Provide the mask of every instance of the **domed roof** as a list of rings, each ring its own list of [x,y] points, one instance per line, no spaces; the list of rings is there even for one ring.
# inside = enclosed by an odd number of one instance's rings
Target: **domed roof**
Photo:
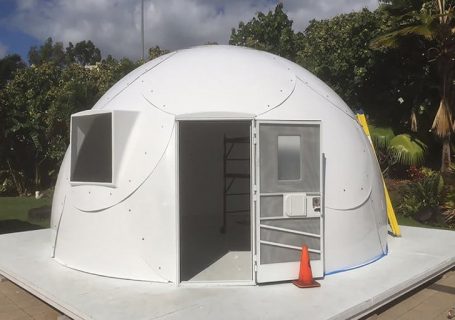
[[[120,94],[130,90],[124,90],[133,85],[150,104],[166,113],[177,115],[196,113],[209,113],[224,112],[250,114],[254,116],[262,114],[284,103],[293,93],[299,80],[318,94],[322,98],[326,100],[353,118],[351,110],[327,85],[303,68],[287,60],[266,52],[236,46],[214,45],[209,45],[177,51],[160,57],[145,64],[128,75],[120,81],[95,105],[94,109],[101,108]]]

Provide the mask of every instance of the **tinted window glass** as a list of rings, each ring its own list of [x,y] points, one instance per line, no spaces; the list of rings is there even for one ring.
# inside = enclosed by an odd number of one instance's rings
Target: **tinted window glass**
[[[299,180],[301,175],[300,174],[300,169],[301,157],[300,159],[301,147],[300,136],[278,136],[278,180]]]
[[[71,181],[82,182],[93,182],[112,183],[112,113],[105,113],[95,115],[79,116],[72,118],[71,139]]]

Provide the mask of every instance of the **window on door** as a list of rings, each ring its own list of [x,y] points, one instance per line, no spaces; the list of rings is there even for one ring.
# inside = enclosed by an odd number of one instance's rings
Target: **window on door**
[[[278,136],[278,144],[277,142],[278,152],[277,154],[278,158],[278,180],[299,180],[301,176],[300,168],[301,166],[301,140],[300,136]]]

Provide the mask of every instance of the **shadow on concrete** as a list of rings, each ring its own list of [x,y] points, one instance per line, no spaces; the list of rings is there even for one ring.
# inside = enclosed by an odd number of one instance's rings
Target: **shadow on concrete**
[[[51,215],[51,206],[47,205],[46,205],[39,207],[35,208],[31,208],[28,212],[28,220],[43,220],[50,219]]]
[[[17,232],[35,230],[39,229],[43,229],[43,227],[32,223],[16,219],[9,219],[11,220],[6,220],[0,221],[0,234],[3,234]]]

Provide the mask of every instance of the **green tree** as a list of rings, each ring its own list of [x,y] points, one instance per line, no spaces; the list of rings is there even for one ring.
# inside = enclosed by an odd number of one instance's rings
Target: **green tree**
[[[29,51],[28,54],[29,63],[32,65],[38,65],[51,62],[57,65],[62,66],[67,63],[67,59],[64,47],[62,42],[53,42],[53,40],[50,36],[44,43],[44,44],[38,47],[36,46],[32,46]]]
[[[420,140],[412,137],[408,134],[395,135],[391,127],[377,127],[373,125],[369,125],[372,140],[380,166],[381,166],[383,175],[387,176],[390,170],[397,165],[399,167],[418,166],[422,164],[425,158],[427,151],[427,146]]]
[[[71,42],[69,42],[68,47],[65,49],[62,42],[54,42],[52,38],[49,37],[40,47],[35,46],[31,47],[28,54],[29,64],[38,65],[45,63],[53,63],[61,67],[64,67],[70,64],[75,63],[85,66],[88,65],[95,65],[96,63],[101,61],[101,51],[96,47],[92,41],[86,40],[78,42],[75,45]]]
[[[240,22],[237,29],[233,28],[230,36],[229,44],[233,45],[244,46],[266,51],[273,53],[294,61],[296,56],[297,49],[296,45],[299,34],[295,34],[292,28],[293,21],[289,19],[283,8],[283,4],[279,3],[272,12],[271,10],[266,14],[260,12],[250,21],[246,23]]]
[[[139,60],[135,62],[127,58],[123,58],[119,60],[115,59],[111,55],[107,55],[109,56],[101,62],[97,67],[100,73],[100,76],[98,80],[98,84],[100,92],[103,93],[105,92],[117,82],[126,75],[141,65],[144,61]]]
[[[374,78],[376,65],[380,59],[380,54],[369,48],[369,42],[387,26],[387,19],[379,12],[370,12],[367,8],[361,11],[338,15],[331,19],[318,21],[312,20],[300,39],[300,50],[297,55],[297,62],[319,77],[332,87],[348,104],[354,107],[363,106],[365,98],[361,95],[369,90]],[[371,92],[365,95],[371,96]]]
[[[59,67],[53,63],[46,63],[19,70],[11,81],[0,92],[0,135],[2,143],[0,145],[0,158],[6,159],[0,170],[7,170],[10,180],[14,182],[17,194],[27,194],[34,190],[39,190],[53,184],[57,173],[56,169],[62,160],[69,142],[69,130],[71,114],[91,108],[102,95],[115,83],[127,73],[135,68],[135,64],[126,58],[119,61],[114,60],[108,63],[101,63],[94,68],[90,68],[74,63],[64,68]]]
[[[1,89],[6,85],[7,81],[11,80],[14,76],[17,70],[25,67],[25,64],[22,59],[18,54],[11,54],[13,55],[8,55],[2,59],[0,59],[0,89]]]
[[[442,140],[441,172],[447,172],[450,166],[451,160],[450,140],[455,128],[453,116],[455,108],[455,24],[454,5],[453,1],[433,0],[429,1],[393,1],[385,7],[393,14],[399,13],[395,18],[395,29],[376,38],[372,43],[373,48],[393,48],[405,46],[409,41],[419,43],[421,50],[417,53],[426,58],[424,64],[434,72],[438,79],[439,97],[439,104],[432,125],[432,130],[435,135]]]
[[[84,66],[87,65],[95,65],[96,63],[101,61],[101,51],[95,46],[93,42],[89,40],[87,41],[83,41],[79,42],[74,45],[71,41],[66,49],[67,62],[74,62]]]
[[[171,51],[164,49],[162,49],[158,46],[154,46],[156,47],[149,48],[148,51],[148,60],[152,60],[159,57],[160,56],[168,53]]]
[[[99,62],[101,58],[99,50],[89,41],[83,41],[74,45],[70,44],[65,53],[60,43],[54,44],[50,37],[42,46],[30,49],[30,67],[20,64],[16,58],[11,60],[21,69],[5,72],[8,80],[0,91],[0,158],[5,161],[0,162],[0,178],[4,180],[6,174],[8,180],[14,184],[17,194],[22,195],[51,186],[55,182],[57,170],[69,143],[70,116],[74,113],[91,108],[102,95],[119,80],[142,63],[142,61],[135,62],[125,58],[117,60],[110,56]],[[15,69],[10,66],[7,70]]]
[[[1,158],[6,160],[11,177],[15,183],[17,192],[23,194],[40,187],[44,177],[42,173],[49,164],[47,151],[52,137],[48,135],[46,120],[48,107],[54,99],[55,95],[54,87],[59,83],[61,70],[53,64],[44,64],[19,70],[13,80],[9,81],[4,89],[0,91],[0,118],[2,122],[0,134],[3,140],[1,152]]]
[[[434,80],[425,62],[425,58],[419,52],[421,44],[417,42],[407,41],[405,46],[387,50],[376,50],[370,47],[371,41],[381,34],[391,31],[394,27],[394,20],[388,11],[382,7],[372,12],[366,9],[348,14],[342,14],[329,19],[317,21],[313,19],[299,39],[300,50],[297,55],[297,62],[319,77],[330,86],[354,109],[363,109],[379,126],[390,126],[398,133],[408,132],[412,129],[416,131],[416,118],[423,122],[429,122],[428,115],[435,97],[433,86]],[[416,138],[427,139],[427,132],[421,131]]]

